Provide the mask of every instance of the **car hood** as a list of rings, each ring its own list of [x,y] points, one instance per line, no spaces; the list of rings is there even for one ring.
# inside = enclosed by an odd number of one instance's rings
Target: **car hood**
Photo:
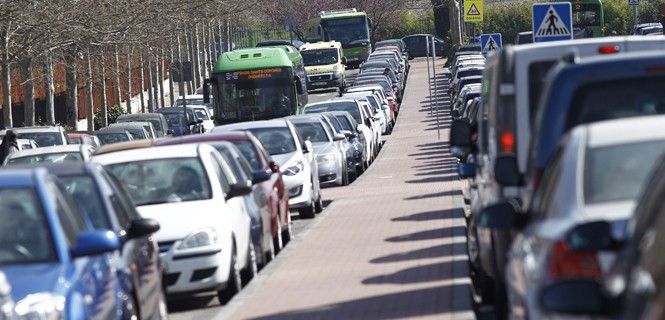
[[[278,163],[280,167],[285,168],[286,168],[285,165],[288,164],[293,161],[297,153],[296,152],[292,152],[292,153],[281,154],[275,155],[271,155],[272,159]]]
[[[313,146],[314,151],[315,155],[320,155],[324,154],[333,153],[337,150],[334,144],[330,142],[321,142],[319,143],[314,143]]]
[[[188,235],[193,231],[204,228],[209,228],[214,225],[214,220],[220,216],[222,203],[211,200],[204,200],[200,201],[195,201],[177,202],[139,206],[137,208],[142,217],[156,220],[160,225],[160,230],[155,235],[157,242],[168,241],[173,241],[182,239]]]
[[[311,66],[305,67],[306,73],[309,75],[311,75],[323,73],[329,73],[334,71],[334,68],[335,64],[330,64],[332,65],[323,65]]]
[[[5,266],[0,269],[0,271],[4,272],[8,281],[11,286],[11,297],[17,302],[25,297],[29,294],[40,292],[49,292],[63,294],[63,288],[58,288],[65,283],[60,281],[65,269],[63,265],[59,263],[40,263],[36,264],[28,264]]]

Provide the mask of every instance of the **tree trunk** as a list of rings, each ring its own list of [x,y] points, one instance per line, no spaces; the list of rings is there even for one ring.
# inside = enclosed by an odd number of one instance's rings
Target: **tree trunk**
[[[200,87],[201,79],[201,66],[200,51],[201,53],[200,46],[200,36],[198,24],[196,24],[193,29],[192,44],[192,54],[194,69],[194,82],[193,80],[194,87],[194,91]]]
[[[55,125],[54,95],[54,79],[52,63],[52,59],[51,52],[48,52],[45,58],[44,63],[45,90],[46,92],[45,100],[46,108],[46,125]]]
[[[94,106],[93,85],[92,66],[89,48],[86,54],[86,98],[87,102],[86,115],[87,125],[88,131],[94,131]]]
[[[145,74],[144,70],[145,68],[144,64],[143,53],[140,53],[139,55],[140,75],[139,79],[140,83],[140,92],[141,108],[141,112],[144,113],[146,112],[145,97]]]
[[[4,127],[9,128],[13,127],[12,107],[11,86],[11,67],[9,50],[9,38],[6,34],[3,38],[2,49],[3,55],[1,63],[2,71],[3,104],[3,123]]]
[[[24,126],[35,126],[35,92],[33,74],[33,59],[30,57],[26,57],[22,62],[21,67],[23,79],[23,89],[24,118]]]
[[[155,72],[154,74],[153,60],[152,56],[148,56],[148,61],[148,112],[152,113],[154,111],[157,100],[156,84],[155,83],[154,78]]]
[[[130,48],[127,48],[126,59],[126,112],[129,114],[133,113],[132,112],[132,107],[131,103],[132,97],[132,86],[131,79],[132,81],[131,66],[131,56],[130,52],[131,52]]]
[[[451,39],[453,45],[458,45],[462,43],[461,34],[460,8],[455,1],[451,1],[449,12],[450,13],[451,31]]]
[[[66,59],[66,81],[67,85],[66,96],[66,121],[68,125],[72,127],[76,130],[78,130],[78,124],[77,126],[78,116],[78,103],[77,99],[78,93],[76,58],[76,54],[71,52]]]
[[[113,104],[120,106],[122,97],[121,95],[120,76],[120,65],[119,50],[117,44],[114,47],[114,63],[115,71],[113,80],[114,88],[114,95],[115,103]],[[104,103],[103,108],[107,107]]]
[[[192,66],[195,69],[192,56],[192,40],[191,33],[185,31],[186,59]],[[187,93],[185,94],[193,94],[194,89],[193,88],[193,81],[187,81],[186,84]]]
[[[173,105],[175,101],[175,89],[173,79],[173,75],[171,71],[171,66],[173,65],[174,61],[173,45],[169,45],[169,57],[170,61],[169,68],[169,87],[170,93],[169,91],[170,101],[170,105]]]
[[[106,78],[104,50],[102,49],[100,52],[99,75],[99,82],[101,101],[101,117],[100,122],[102,127],[108,126],[108,105],[106,85]],[[120,100],[118,97],[117,104],[120,107]],[[120,93],[119,89],[116,92],[114,87],[114,93]],[[119,75],[118,78],[118,84],[117,88],[119,88]]]
[[[180,36],[179,34],[177,37],[177,57],[180,64],[182,70],[183,57],[182,52]],[[179,72],[181,77],[178,88],[178,96],[183,96],[184,99],[185,91],[185,86],[183,81],[182,80],[183,75],[182,72]],[[175,99],[174,102],[175,104]]]
[[[160,54],[157,60],[157,64],[158,68],[157,69],[158,83],[160,95],[160,99],[161,107],[166,107],[165,103],[164,84],[165,75],[164,66],[164,49],[160,47]]]

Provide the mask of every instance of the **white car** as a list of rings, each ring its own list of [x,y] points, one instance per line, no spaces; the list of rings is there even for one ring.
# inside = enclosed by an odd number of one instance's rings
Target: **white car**
[[[516,237],[510,250],[506,271],[506,281],[512,319],[529,318],[535,319],[548,318],[549,314],[543,314],[540,302],[540,288],[554,281],[568,279],[598,279],[605,275],[616,256],[612,251],[602,251],[597,254],[572,251],[569,242],[568,231],[577,225],[600,220],[610,222],[617,238],[621,239],[628,219],[632,216],[637,200],[650,176],[651,168],[658,164],[665,149],[665,132],[663,128],[665,116],[647,116],[599,122],[574,128],[563,140],[554,157],[544,172],[541,184],[529,208],[530,222]]]
[[[202,125],[204,129],[204,132],[210,133],[215,126],[211,113],[210,113],[208,108],[204,106],[193,106],[192,109],[194,109],[195,114],[197,118],[202,120]]]
[[[126,150],[94,156],[93,161],[100,163],[116,175],[128,191],[142,217],[154,219],[160,223],[161,229],[154,235],[159,244],[161,260],[164,268],[164,285],[168,295],[185,295],[203,291],[217,291],[220,300],[224,303],[242,288],[241,269],[250,278],[256,273],[256,256],[250,237],[250,217],[244,209],[243,196],[252,191],[248,182],[234,181],[232,171],[221,155],[212,146],[205,144],[191,144]]]
[[[374,152],[373,156],[376,157],[381,147],[381,139],[383,130],[381,124],[381,117],[378,112],[376,113],[372,110],[368,103],[360,101],[360,104],[363,111],[370,120],[371,124],[371,128],[374,134]]]
[[[272,158],[279,164],[285,185],[289,193],[289,207],[297,210],[302,218],[313,218],[317,212],[322,212],[322,199],[320,190],[319,177],[317,162],[312,145],[309,141],[304,141],[297,133],[296,129],[290,121],[284,119],[244,122],[215,127],[212,132],[237,131],[249,131],[255,135]]]
[[[75,144],[70,145],[59,145],[55,146],[31,149],[24,149],[9,155],[5,160],[3,165],[27,165],[41,163],[58,163],[74,161],[75,162],[84,162],[89,160],[95,148],[89,145]]]

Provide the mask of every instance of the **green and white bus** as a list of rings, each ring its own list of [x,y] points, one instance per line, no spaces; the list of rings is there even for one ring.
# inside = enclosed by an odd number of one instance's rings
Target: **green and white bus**
[[[309,39],[315,34],[318,39],[325,41],[336,41],[342,43],[343,52],[349,67],[357,66],[364,62],[372,51],[370,33],[371,22],[365,12],[359,12],[355,8],[349,9],[323,11],[319,13],[318,22],[315,28],[309,29]]]
[[[289,46],[277,46],[241,49],[223,53],[214,67],[212,77],[206,82],[210,85],[204,85],[204,99],[210,99],[210,90],[213,96],[215,121],[218,125],[239,122],[257,120],[267,120],[291,115],[302,114],[304,106],[309,102],[306,87],[306,75],[302,57],[298,51]]]
[[[572,5],[572,13],[574,34],[574,38],[581,38],[602,37],[606,35],[604,15],[603,5],[601,0],[568,0]]]

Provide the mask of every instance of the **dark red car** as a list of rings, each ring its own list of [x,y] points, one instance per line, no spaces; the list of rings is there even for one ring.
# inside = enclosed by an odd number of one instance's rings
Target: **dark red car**
[[[272,160],[258,139],[252,133],[245,131],[237,131],[232,132],[216,133],[200,135],[191,135],[174,138],[155,140],[155,146],[226,141],[233,143],[247,159],[254,171],[263,171],[271,173],[271,178],[259,184],[264,188],[265,194],[269,195],[267,200],[271,209],[271,222],[273,239],[275,243],[275,249],[279,250],[291,239],[291,225],[288,201],[289,200],[278,164]]]

